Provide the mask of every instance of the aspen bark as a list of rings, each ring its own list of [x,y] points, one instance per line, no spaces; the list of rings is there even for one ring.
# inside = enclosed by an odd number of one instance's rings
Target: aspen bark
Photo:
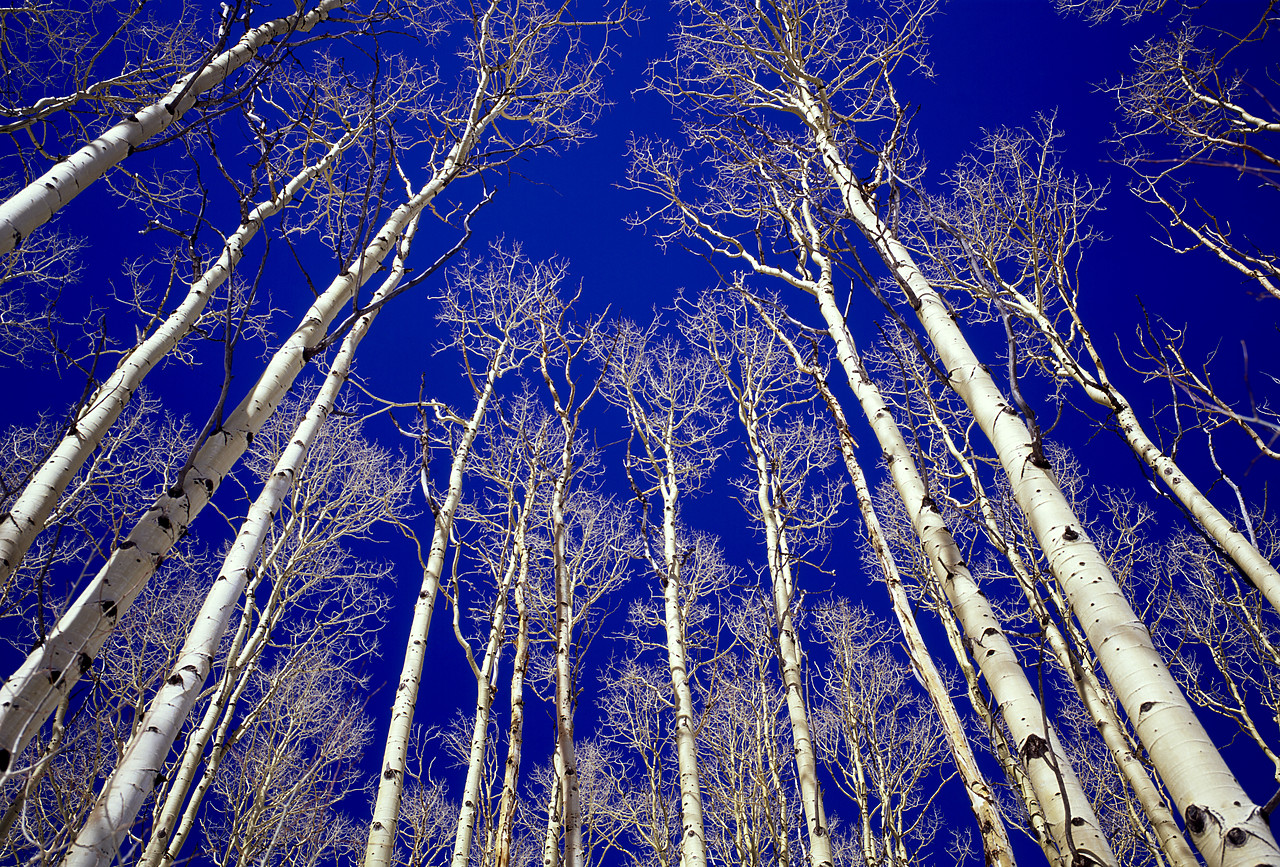
[[[141,806],[163,774],[170,749],[212,669],[213,662],[239,600],[250,580],[274,518],[305,466],[307,454],[336,403],[337,397],[347,378],[357,350],[379,312],[378,302],[391,295],[405,274],[405,263],[417,226],[416,216],[405,229],[391,273],[371,299],[372,309],[360,316],[344,339],[325,380],[244,521],[168,677],[151,702],[143,722],[125,748],[121,758],[65,860],[66,867],[101,867],[115,859],[123,836],[132,825]]]
[[[826,169],[840,191],[850,219],[874,247],[911,302],[942,363],[950,385],[962,397],[997,454],[1019,504],[1048,559],[1138,735],[1183,815],[1194,841],[1210,867],[1280,863],[1280,849],[1264,819],[1227,766],[1154,647],[1148,630],[1124,597],[1102,554],[1094,546],[1043,460],[1026,427],[973,352],[940,296],[918,270],[909,252],[878,217],[826,127],[821,107],[805,85],[798,85],[797,103]]]
[[[664,584],[664,620],[669,668],[674,696],[675,734],[680,785],[682,833],[681,838],[681,867],[704,867],[707,861],[701,790],[694,732],[694,714],[692,694],[689,683],[684,618],[679,596],[683,569],[677,545],[675,518],[679,489],[675,476],[674,461],[668,450],[667,459],[667,479],[663,487],[663,536],[666,573]]]
[[[491,707],[497,688],[496,677],[498,660],[505,633],[508,594],[514,581],[519,581],[527,567],[525,544],[526,529],[538,487],[531,478],[528,484],[524,501],[515,518],[516,526],[512,528],[512,546],[506,569],[498,586],[493,618],[483,662],[478,670],[472,668],[477,678],[477,701],[467,776],[465,780],[452,860],[453,867],[467,867],[481,792],[481,780]]]
[[[1013,867],[1015,861],[1005,825],[989,785],[973,753],[961,719],[946,685],[920,632],[895,560],[885,539],[866,478],[857,459],[855,443],[842,407],[826,383],[824,373],[807,362],[796,346],[759,305],[752,303],[758,314],[786,346],[798,370],[809,377],[828,408],[838,431],[841,452],[866,529],[868,539],[880,564],[895,616],[900,626],[911,665],[929,697],[939,717],[982,837],[986,864]],[[863,809],[863,841],[870,840],[869,817]]]
[[[514,595],[517,617],[517,631],[510,693],[511,715],[508,738],[508,753],[504,767],[503,786],[499,804],[494,867],[509,867],[510,863],[517,803],[517,786],[522,756],[524,709],[523,686],[528,664],[530,648],[529,631],[529,615],[526,590],[529,574],[529,554],[526,546],[522,551]]]
[[[277,37],[294,32],[308,32],[350,0],[322,0],[315,9],[303,14],[301,4],[295,13],[263,24],[246,33],[234,46],[210,60],[203,68],[180,79],[162,99],[127,117],[62,161],[0,205],[0,255],[13,250],[37,228],[47,222],[64,205],[148,140],[167,129],[195,104],[199,96],[216,86],[255,57],[259,51]]]
[[[1036,590],[1036,583],[1020,554],[1004,536],[989,498],[971,461],[958,447],[931,400],[929,406],[930,419],[950,454],[960,467],[975,493],[986,531],[995,546],[1003,551],[1028,602],[1029,608],[1044,632],[1051,651],[1063,671],[1068,673],[1085,708],[1122,776],[1129,785],[1158,839],[1158,846],[1174,867],[1195,867],[1199,862],[1183,836],[1161,791],[1151,779],[1126,734],[1127,728],[1119,718],[1105,689],[1099,681],[1092,665],[1079,654],[1089,652],[1087,648],[1073,650]],[[1051,590],[1049,594],[1057,600],[1061,595]],[[1063,604],[1063,616],[1070,616]]]
[[[243,223],[227,238],[219,259],[193,283],[183,301],[152,334],[131,351],[86,404],[73,423],[71,430],[54,448],[0,522],[0,584],[6,581],[18,565],[54,510],[64,490],[97,447],[153,367],[191,331],[213,294],[230,276],[243,255],[245,247],[269,219],[281,211],[317,177],[329,170],[358,136],[353,130],[336,142],[323,157],[289,180],[275,197],[258,203]]]
[[[1019,754],[1059,851],[1067,861],[1079,854],[1097,864],[1116,864],[1116,860],[1052,726],[1048,725],[1044,710],[990,606],[973,579],[961,553],[925,485],[902,433],[877,388],[863,369],[844,319],[835,303],[831,287],[825,281],[817,287],[817,300],[851,387],[871,425],[889,463],[889,472],[933,569],[960,622],[972,654],[1018,746]]]
[[[363,863],[367,867],[383,867],[393,860],[412,724],[425,657],[428,636],[455,514],[461,499],[464,471],[472,447],[500,374],[500,364],[491,364],[472,415],[463,429],[451,466],[448,489],[436,515],[432,543],[420,590],[416,601],[384,750],[381,773]],[[505,354],[507,346],[504,342],[501,352]]]
[[[247,448],[250,440],[272,412],[344,306],[373,275],[407,225],[451,182],[467,172],[469,160],[484,128],[502,113],[511,96],[500,97],[485,109],[490,72],[480,69],[468,123],[430,179],[416,195],[395,210],[351,266],[327,287],[271,361],[251,392],[196,453],[181,483],[159,498],[47,636],[46,640],[0,688],[0,781],[6,778],[23,749],[58,701],[90,667],[104,641],[167,554],[207,504],[220,483]]]
[[[243,454],[251,438],[272,413],[307,361],[308,351],[319,342],[344,305],[373,274],[407,224],[434,198],[448,181],[439,175],[419,193],[395,211],[351,269],[337,277],[317,300],[270,362],[256,385],[197,452],[183,481],[158,499],[42,643],[0,688],[0,776],[4,775],[57,702],[91,666],[95,655],[166,555],[207,504],[224,477]]]
[[[791,728],[800,793],[808,833],[810,862],[815,867],[833,867],[834,863],[824,805],[817,777],[817,763],[810,731],[801,667],[801,653],[792,613],[792,598],[795,591],[791,566],[791,556],[784,521],[777,513],[774,501],[774,479],[768,456],[759,439],[761,421],[752,398],[739,402],[739,416],[745,427],[757,478],[756,499],[765,531],[780,666]]]

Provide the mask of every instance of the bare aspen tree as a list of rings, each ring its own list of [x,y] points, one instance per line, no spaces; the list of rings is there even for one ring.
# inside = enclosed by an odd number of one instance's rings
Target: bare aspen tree
[[[462,792],[452,860],[453,867],[465,867],[469,862],[473,838],[482,801],[490,798],[482,782],[490,725],[490,712],[497,690],[498,661],[505,638],[509,596],[515,591],[523,593],[522,583],[527,581],[529,558],[526,539],[528,527],[538,495],[540,466],[523,467],[520,453],[514,450],[508,455],[514,465],[489,474],[502,476],[507,487],[503,513],[489,538],[482,538],[478,548],[496,552],[496,556],[479,549],[477,555],[495,580],[496,596],[488,606],[490,627],[482,661],[478,666],[470,645],[459,634],[470,667],[477,680],[477,696],[473,727],[467,757],[467,773]],[[455,612],[462,600],[454,598]]]
[[[839,487],[822,489],[813,477],[834,460],[834,439],[807,421],[792,407],[806,405],[809,396],[798,390],[799,377],[782,347],[770,333],[751,326],[741,305],[734,309],[704,296],[697,315],[682,327],[715,360],[745,433],[754,479],[748,511],[763,525],[774,609],[774,627],[793,740],[811,863],[816,867],[833,864],[828,823],[820,787],[804,683],[795,608],[799,591],[794,575],[807,547],[820,545],[840,502]],[[815,533],[818,541],[804,539]]]
[[[1010,345],[1011,382],[1017,382],[1018,366],[1035,367],[1061,381],[1069,379],[1081,387],[1091,400],[1113,413],[1117,429],[1130,448],[1276,608],[1280,608],[1280,574],[1254,543],[1206,497],[1200,488],[1148,435],[1131,403],[1112,380],[1081,313],[1077,273],[1081,252],[1095,237],[1087,222],[1102,193],[1087,180],[1062,174],[1055,142],[1062,134],[1054,128],[1052,118],[1041,118],[1037,130],[1000,130],[986,136],[979,149],[983,156],[967,158],[950,176],[951,197],[929,200],[920,221],[922,257],[932,265],[931,275],[938,287],[967,294],[982,306],[982,317],[1004,321]]]
[[[599,375],[582,369],[602,327],[599,320],[588,321],[581,330],[568,320],[569,308],[547,309],[538,320],[540,345],[537,358],[550,411],[558,421],[561,451],[553,470],[547,517],[551,562],[554,659],[553,666],[561,827],[563,831],[563,864],[567,867],[583,867],[585,860],[582,804],[574,742],[574,712],[577,691],[575,673],[580,658],[575,634],[590,610],[590,603],[623,577],[616,571],[621,559],[612,549],[622,541],[616,529],[616,508],[600,499],[587,503],[585,493],[575,500],[574,491],[580,483],[584,457],[580,438],[582,414],[600,389]],[[611,363],[606,352],[603,364]]]
[[[73,198],[145,142],[165,131],[195,105],[200,96],[220,84],[279,38],[309,31],[347,4],[347,0],[321,0],[315,8],[307,11],[300,5],[295,13],[265,23],[249,31],[229,48],[208,59],[201,68],[179,79],[162,98],[132,113],[35,180],[0,205],[0,255],[14,248]]]
[[[610,808],[614,820],[628,827],[633,864],[669,863],[680,858],[687,832],[682,805],[685,786],[676,752],[681,732],[671,726],[670,715],[676,704],[672,691],[667,626],[669,615],[667,589],[658,584],[651,600],[634,600],[628,615],[627,652],[610,666],[602,711],[605,721],[595,736],[620,751],[631,769],[620,796]],[[681,520],[675,527],[679,543],[681,592],[678,601],[681,646],[687,686],[690,692],[691,732],[705,729],[705,710],[720,701],[713,674],[711,684],[702,673],[707,668],[714,670],[718,659],[727,652],[723,615],[743,577],[726,563],[719,542],[709,534],[690,530]],[[691,738],[698,760],[709,750]],[[645,550],[651,567],[657,567],[650,542]],[[715,848],[708,842],[704,851],[714,854]],[[699,783],[699,803],[704,799]],[[624,349],[616,358],[627,357]]]
[[[367,122],[363,119],[344,131],[319,159],[309,164],[253,208],[247,219],[228,236],[218,260],[192,283],[186,297],[152,333],[128,354],[78,413],[69,432],[47,458],[15,502],[9,507],[7,517],[0,525],[0,582],[5,582],[20,563],[35,537],[45,528],[47,518],[70,481],[98,446],[149,372],[195,328],[215,292],[232,274],[246,246],[268,220],[285,208],[319,176],[332,169],[334,162],[360,137]]]
[[[859,805],[859,836],[863,861],[868,864],[915,864],[938,830],[931,813],[945,778],[930,778],[946,761],[946,739],[941,725],[908,684],[908,669],[886,645],[887,630],[865,608],[851,607],[843,599],[814,613],[815,626],[832,656],[824,673],[821,703],[815,714],[817,738],[824,761],[838,785]]]
[[[112,776],[100,794],[98,804],[66,860],[69,865],[105,864],[115,858],[123,831],[129,827],[164,766],[168,753],[211,671],[214,658],[261,553],[275,517],[304,468],[308,451],[334,408],[339,392],[348,378],[356,350],[370,328],[384,300],[394,293],[405,274],[406,262],[419,221],[413,219],[402,236],[391,272],[371,298],[370,307],[347,332],[325,379],[243,523],[169,677],[153,699],[140,733],[130,742]]]
[[[563,263],[531,263],[518,248],[507,249],[494,245],[489,262],[472,258],[452,273],[439,319],[450,329],[452,341],[462,353],[476,396],[475,408],[468,419],[449,413],[441,418],[458,429],[446,489],[437,502],[427,483],[424,454],[423,492],[432,502],[434,525],[432,541],[415,607],[385,744],[378,789],[365,854],[366,867],[391,863],[397,831],[398,809],[431,618],[442,575],[454,517],[459,506],[467,462],[499,380],[538,353],[540,316],[556,314],[562,307],[556,291],[566,272]]]
[[[862,20],[833,4],[751,6],[729,2],[710,5],[695,0],[680,7],[685,20],[676,41],[677,62],[659,68],[654,82],[688,118],[695,135],[698,118],[713,116],[721,134],[725,115],[752,119],[741,130],[760,130],[770,117],[796,118],[803,126],[804,158],[820,165],[825,197],[819,202],[805,189],[809,206],[826,205],[825,214],[869,245],[915,313],[950,387],[961,396],[999,459],[1014,494],[1120,700],[1192,832],[1192,839],[1212,866],[1280,861],[1275,840],[1168,671],[1144,624],[1126,600],[1100,551],[1089,539],[1041,454],[1041,445],[975,354],[945,301],[920,270],[894,228],[899,178],[910,171],[903,112],[890,81],[897,66],[916,63],[931,5],[887,6]],[[733,141],[737,152],[718,142],[719,151],[761,163],[759,143],[747,131]],[[871,151],[868,168],[856,169],[854,159],[863,146]],[[1095,831],[1098,849],[1091,855],[1105,858],[1105,840]],[[868,145],[874,129],[883,143]]]
[[[770,308],[751,295],[743,295],[762,321],[786,347],[798,371],[808,377],[830,412],[839,437],[841,454],[852,485],[870,545],[880,565],[896,619],[899,624],[914,673],[925,688],[942,724],[958,772],[963,782],[978,825],[989,864],[1012,865],[1014,860],[1006,829],[990,787],[974,756],[961,718],[951,699],[950,690],[937,667],[916,622],[914,612],[895,559],[883,532],[868,482],[857,458],[855,443],[842,407],[826,381],[827,371],[813,358],[802,352],[796,339],[788,337]]]
[[[503,777],[491,847],[491,863],[496,867],[510,867],[514,851],[517,808],[520,803],[517,789],[521,773],[523,754],[525,703],[525,680],[531,652],[530,568],[533,560],[532,547],[540,541],[528,533],[526,525],[521,525],[519,557],[512,596],[517,620],[510,683],[510,716],[507,737],[507,754],[503,766]],[[528,471],[530,490],[543,486],[555,444],[548,434],[551,419],[527,390],[506,405],[502,434],[490,441],[490,452],[503,455],[508,449],[518,455],[516,466]],[[492,474],[489,462],[480,460],[474,470],[479,474]],[[511,484],[515,477],[506,477],[501,484]]]
[[[428,170],[431,176],[407,202],[396,208],[351,263],[322,293],[272,360],[254,388],[191,459],[178,484],[155,503],[62,620],[56,630],[0,689],[0,774],[9,772],[22,747],[94,658],[103,639],[174,542],[189,527],[308,359],[314,354],[343,307],[374,274],[408,224],[450,184],[526,152],[582,135],[599,102],[599,84],[595,72],[608,49],[549,58],[566,26],[567,11],[524,6],[517,12],[504,11],[496,1],[474,15],[467,71],[451,101],[429,113],[425,138],[432,147]],[[549,64],[533,63],[535,58],[550,59]],[[500,132],[492,127],[500,119],[504,128]]]
[[[724,177],[704,202],[686,198],[681,182],[685,169],[675,149],[641,141],[633,148],[632,185],[658,196],[667,206],[644,219],[666,221],[659,238],[690,237],[717,253],[811,295],[817,302],[846,378],[889,462],[889,471],[936,578],[959,619],[966,638],[1016,744],[1024,768],[1028,771],[1033,803],[1028,803],[1039,842],[1047,851],[1086,852],[1101,864],[1112,860],[1104,837],[1051,727],[1044,724],[1044,710],[994,612],[977,585],[918,468],[896,419],[862,364],[848,326],[835,299],[833,258],[827,254],[814,205],[824,187],[821,176],[813,177],[810,157],[802,157],[800,167],[780,176],[773,173],[787,164],[766,160],[767,153],[742,166],[726,161],[715,167]],[[776,258],[797,263],[778,265],[771,249],[757,245],[746,227],[759,222],[780,224],[778,232],[794,246]],[[742,195],[744,189],[763,191],[762,195]]]
[[[911,428],[917,432],[917,448],[933,465],[934,476],[960,477],[968,482],[967,497],[944,489],[936,491],[936,501],[955,516],[951,524],[968,522],[982,530],[989,543],[1004,557],[1025,599],[1031,620],[1041,631],[1049,653],[1071,682],[1092,725],[1099,732],[1110,758],[1132,792],[1158,840],[1155,846],[1171,863],[1190,867],[1197,861],[1174,818],[1163,790],[1154,782],[1138,757],[1138,746],[1114,707],[1114,700],[1095,670],[1096,662],[1086,639],[1072,620],[1066,600],[1052,576],[1041,574],[1031,533],[1006,486],[984,482],[978,469],[982,459],[953,433],[970,419],[964,410],[945,406],[945,395],[939,395],[929,372],[908,340],[900,333],[890,335],[894,360],[903,377],[901,414],[912,418]],[[1069,478],[1060,466],[1055,471],[1060,478]],[[1115,555],[1108,561],[1115,568]],[[921,444],[926,439],[935,445]]]
[[[719,376],[710,358],[681,348],[672,338],[660,339],[657,320],[646,330],[628,321],[620,322],[610,345],[613,358],[604,379],[604,396],[627,412],[631,434],[627,466],[636,495],[647,514],[647,498],[656,493],[662,498],[661,557],[655,556],[646,538],[646,552],[663,592],[667,654],[671,680],[682,819],[681,860],[684,867],[705,867],[707,858],[694,733],[694,712],[685,629],[687,603],[682,566],[692,551],[678,535],[677,519],[683,498],[696,491],[719,457],[718,441],[728,419],[717,397]]]
[[[220,676],[198,724],[187,733],[182,751],[158,796],[149,840],[140,863],[152,867],[174,863],[197,823],[197,816],[225,758],[268,705],[270,693],[255,701],[251,697],[264,659],[280,648],[328,648],[344,666],[353,665],[372,653],[370,632],[380,623],[383,602],[374,589],[386,576],[386,568],[363,569],[340,547],[344,540],[361,537],[382,521],[402,521],[415,473],[396,457],[364,440],[356,423],[339,415],[329,417],[319,440],[309,449],[306,470],[292,491],[268,546],[247,585],[238,626],[222,659]],[[311,401],[293,400],[259,432],[247,468],[259,477],[267,476],[289,444],[295,425]],[[282,678],[307,665],[307,650],[297,650],[276,670]],[[350,649],[337,654],[339,644]],[[258,590],[269,587],[264,599]]]

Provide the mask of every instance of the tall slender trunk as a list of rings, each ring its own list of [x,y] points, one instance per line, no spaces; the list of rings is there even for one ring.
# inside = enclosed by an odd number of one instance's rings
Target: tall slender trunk
[[[0,523],[0,586],[16,569],[56,506],[68,484],[100,444],[150,370],[190,332],[216,290],[229,278],[248,244],[269,218],[280,212],[319,175],[328,170],[357,138],[355,130],[344,135],[320,160],[308,166],[287,182],[275,197],[259,203],[227,239],[218,260],[191,285],[183,301],[156,330],[127,355],[79,413],[68,432],[39,467]]]
[[[1064,672],[1069,673],[1087,713],[1101,736],[1117,768],[1132,790],[1157,837],[1156,845],[1175,867],[1195,867],[1199,862],[1180,830],[1162,792],[1150,777],[1126,734],[1127,728],[1119,718],[1105,689],[1099,681],[1091,663],[1082,657],[1090,652],[1087,647],[1072,647],[1057,625],[1044,600],[1037,591],[1037,582],[1013,543],[1005,537],[986,491],[971,461],[958,447],[931,401],[929,407],[930,419],[948,451],[968,480],[975,494],[988,536],[996,547],[1003,551],[1028,602],[1029,608],[1043,631],[1053,655]],[[1063,605],[1063,617],[1070,617]],[[1060,595],[1051,590],[1050,595],[1056,598]]]
[[[488,642],[482,665],[475,673],[477,678],[477,702],[467,776],[465,780],[452,860],[453,867],[467,867],[476,818],[479,809],[485,749],[492,702],[497,689],[496,678],[498,658],[504,638],[508,596],[512,583],[519,580],[527,567],[525,544],[526,527],[533,507],[537,486],[530,480],[522,506],[515,515],[516,526],[512,528],[512,545],[506,569],[499,584]]]
[[[461,499],[464,469],[501,371],[501,361],[508,347],[505,340],[489,368],[473,413],[463,430],[452,461],[447,492],[436,513],[433,539],[414,611],[385,744],[382,768],[363,860],[364,867],[387,867],[393,858],[413,720],[425,657],[427,640],[455,514]]]
[[[464,162],[476,139],[469,135],[457,143],[434,177],[409,201],[397,208],[350,268],[338,276],[314,302],[292,334],[270,360],[264,372],[240,404],[199,448],[179,483],[158,498],[50,632],[13,675],[0,686],[0,782],[7,778],[24,747],[58,702],[91,667],[97,652],[178,539],[184,535],[292,384],[340,311],[375,273],[409,223],[464,169]]]
[[[163,98],[130,115],[62,161],[0,205],[0,255],[18,247],[31,232],[48,221],[59,209],[145,142],[168,128],[196,103],[198,98],[257,56],[258,52],[275,38],[294,32],[306,32],[329,17],[330,13],[347,4],[350,0],[322,0],[316,8],[303,14],[300,7],[294,14],[270,21],[249,31],[233,46],[209,61],[200,69],[178,80]]]
[[[582,867],[584,856],[580,791],[574,745],[574,716],[573,663],[574,579],[567,561],[565,508],[573,463],[572,447],[573,443],[572,431],[568,431],[562,458],[562,471],[552,495],[551,514],[555,591],[555,697],[557,748],[561,763],[560,781],[564,831],[564,867]]]
[[[964,631],[965,640],[1018,747],[1019,754],[1056,845],[1068,863],[1078,853],[1098,864],[1117,863],[1098,821],[1046,715],[991,606],[979,590],[916,465],[912,453],[882,396],[863,368],[842,314],[836,305],[830,283],[824,280],[817,288],[816,299],[852,391],[859,402],[888,461],[890,475],[933,570]]]
[[[841,193],[849,218],[875,249],[908,298],[946,371],[948,382],[966,404],[993,447],[1033,531],[1139,737],[1182,813],[1194,841],[1210,867],[1280,863],[1280,849],[1263,816],[1233,775],[1160,656],[1145,625],[1126,600],[1103,555],[1090,540],[1017,411],[1006,400],[969,345],[945,302],[919,271],[910,254],[876,214],[841,155],[814,96],[802,85],[798,103],[826,169]]]
[[[307,454],[334,408],[339,393],[347,379],[358,348],[378,314],[378,302],[392,294],[405,274],[405,263],[418,223],[415,217],[406,228],[390,275],[371,298],[372,309],[358,318],[342,342],[327,377],[249,511],[218,576],[204,602],[171,673],[152,700],[142,725],[126,746],[117,767],[107,781],[90,816],[67,855],[66,867],[86,867],[109,864],[116,856],[122,837],[129,830],[142,804],[163,774],[170,749],[205,683],[238,602],[250,580],[277,512],[305,466]]]
[[[931,700],[941,722],[958,772],[963,783],[983,841],[986,864],[1013,867],[1015,861],[1005,825],[989,785],[977,762],[964,729],[963,722],[951,698],[950,691],[937,668],[917,624],[906,590],[878,518],[867,480],[857,459],[854,440],[842,407],[826,382],[824,372],[811,366],[763,308],[753,304],[766,323],[786,346],[799,371],[808,376],[828,407],[837,428],[842,456],[852,484],[870,543],[880,564],[895,616],[899,623],[912,667]],[[869,826],[864,828],[864,838],[869,832]]]
[[[675,722],[674,729],[678,762],[681,805],[681,867],[705,867],[707,861],[701,790],[694,730],[694,713],[692,693],[689,683],[685,626],[680,594],[683,575],[682,560],[677,544],[676,517],[679,492],[674,460],[668,438],[665,480],[661,486],[664,506],[663,517],[664,561],[666,572],[663,583],[664,601],[664,618],[669,668],[673,693]]]
[[[526,546],[521,551],[520,568],[514,592],[517,617],[517,632],[510,693],[511,715],[508,738],[508,754],[505,762],[503,786],[499,804],[494,867],[509,867],[514,833],[515,812],[518,804],[517,790],[522,754],[524,710],[523,686],[530,653],[529,626],[529,614],[527,606],[527,584],[529,573],[529,553]]]
[[[768,457],[759,439],[760,423],[755,406],[739,401],[739,416],[745,428],[757,475],[756,500],[765,529],[779,661],[791,727],[798,780],[808,835],[811,864],[815,867],[830,867],[834,865],[828,826],[817,776],[817,763],[810,731],[801,667],[801,653],[792,613],[793,582],[789,547],[784,522],[774,506],[774,480]]]

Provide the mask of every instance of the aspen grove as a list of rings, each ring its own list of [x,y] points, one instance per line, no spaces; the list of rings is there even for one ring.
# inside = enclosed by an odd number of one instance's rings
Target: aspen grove
[[[940,863],[1069,867],[1280,867],[1272,816],[1280,802],[1280,403],[1280,233],[1280,0],[1198,4],[1176,0],[659,0],[293,0],[228,0],[215,9],[180,0],[30,0],[0,11],[0,375],[7,391],[0,438],[0,858],[15,865],[477,867],[898,867]]]

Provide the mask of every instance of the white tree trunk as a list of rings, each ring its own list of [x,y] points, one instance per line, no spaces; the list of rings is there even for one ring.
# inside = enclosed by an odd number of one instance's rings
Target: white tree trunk
[[[1015,547],[1003,536],[999,521],[977,473],[968,457],[962,453],[931,402],[928,412],[948,451],[969,480],[976,497],[989,537],[1002,550],[1022,588],[1032,614],[1043,630],[1051,651],[1064,672],[1069,672],[1084,706],[1123,777],[1128,783],[1158,839],[1156,843],[1174,867],[1195,867],[1199,862],[1178,826],[1163,794],[1148,774],[1126,734],[1127,729],[1116,713],[1110,698],[1097,677],[1090,659],[1090,652],[1074,635],[1071,648],[1039,592],[1030,571]],[[1060,603],[1060,594],[1049,588],[1050,596]],[[1065,605],[1058,605],[1064,617],[1069,615]]]
[[[522,755],[524,709],[523,686],[530,653],[529,626],[529,614],[526,601],[526,592],[529,570],[529,554],[526,546],[522,553],[520,568],[514,593],[517,616],[517,631],[510,692],[511,715],[508,739],[508,754],[505,762],[503,786],[499,804],[494,867],[510,867],[517,797],[517,787]]]
[[[474,828],[482,794],[481,787],[491,707],[497,689],[496,676],[498,661],[505,633],[506,614],[508,609],[507,598],[513,582],[519,580],[526,566],[525,536],[537,489],[531,480],[522,507],[516,517],[517,524],[512,529],[512,546],[506,570],[499,584],[488,642],[482,665],[474,672],[477,677],[477,702],[467,774],[464,785],[452,859],[452,867],[468,867]]]
[[[794,593],[790,553],[784,526],[774,507],[774,480],[768,456],[759,441],[759,420],[756,415],[756,407],[740,399],[739,416],[745,427],[757,474],[756,499],[765,531],[779,660],[792,734],[797,775],[809,842],[811,867],[833,867],[834,863],[824,805],[817,777],[817,763],[810,731],[801,666],[801,653],[794,623],[791,604]]]
[[[669,668],[674,699],[675,732],[681,803],[681,867],[705,867],[707,861],[701,790],[694,730],[694,707],[689,681],[684,616],[680,602],[680,590],[682,579],[681,554],[677,547],[676,516],[679,492],[674,463],[668,441],[666,482],[662,486],[664,507],[663,532],[666,575],[664,583],[664,616]]]
[[[450,183],[463,173],[480,131],[502,110],[502,100],[475,122],[488,77],[481,74],[472,123],[454,145],[431,180],[406,203],[397,208],[349,269],[337,277],[313,304],[291,336],[273,356],[257,384],[198,451],[180,485],[160,496],[40,645],[0,688],[0,783],[13,771],[12,765],[58,701],[90,667],[104,641],[173,546],[207,504],[224,477],[244,453],[252,437],[272,413],[342,308],[378,269],[407,225]]]
[[[141,725],[125,747],[117,767],[107,781],[90,816],[67,855],[66,867],[102,867],[111,863],[145,799],[163,775],[170,750],[212,670],[214,659],[244,590],[249,583],[275,517],[305,465],[307,454],[335,405],[339,393],[347,379],[358,348],[379,312],[378,303],[393,292],[405,274],[405,261],[418,223],[415,217],[404,231],[392,272],[371,299],[372,309],[357,319],[343,341],[326,378],[250,510],[195,621],[170,674],[153,699]]]
[[[986,864],[1013,867],[1015,861],[1005,825],[989,785],[978,764],[947,686],[936,666],[919,629],[904,585],[882,530],[866,478],[857,459],[854,440],[842,407],[825,380],[825,372],[810,365],[798,349],[761,307],[753,305],[766,323],[786,346],[799,371],[809,376],[828,407],[838,431],[841,451],[866,528],[867,536],[881,566],[895,616],[899,623],[911,664],[938,714],[982,837]],[[864,810],[864,845],[870,834]]]
[[[248,32],[233,46],[208,62],[203,68],[180,79],[163,98],[127,117],[62,161],[0,205],[0,255],[18,247],[30,233],[48,221],[59,209],[145,142],[166,129],[194,105],[199,96],[225,80],[233,72],[252,60],[272,40],[287,33],[308,31],[351,0],[323,0],[311,12],[297,12],[261,25]]]
[[[98,446],[152,368],[190,332],[216,290],[228,279],[243,255],[244,249],[266,222],[285,207],[318,176],[328,170],[357,137],[357,130],[344,135],[322,158],[293,177],[274,198],[259,203],[240,226],[227,238],[219,259],[192,284],[185,298],[159,327],[127,355],[80,412],[71,429],[40,466],[0,524],[0,585],[17,568],[73,477]]]
[[[813,96],[801,86],[799,104],[829,175],[840,190],[851,220],[874,247],[910,300],[947,374],[949,384],[962,397],[999,458],[1019,504],[1069,600],[1140,739],[1183,814],[1192,837],[1210,867],[1280,863],[1280,851],[1265,819],[1234,777],[1154,647],[1149,632],[1122,593],[1103,556],[1092,543],[1049,469],[1042,465],[1030,433],[973,352],[946,305],[866,199],[850,167],[844,161]]]
[[[385,745],[380,778],[363,863],[365,867],[386,867],[393,860],[413,720],[425,657],[427,640],[455,514],[461,499],[464,471],[472,447],[500,374],[502,353],[507,349],[505,343],[490,368],[472,415],[463,430],[451,465],[448,489],[435,517],[435,529],[426,567],[415,606]]]
[[[960,622],[972,654],[1019,749],[1020,756],[1056,844],[1068,863],[1075,853],[1086,855],[1098,864],[1113,865],[1117,863],[1086,796],[1029,681],[990,606],[973,579],[963,557],[923,481],[910,450],[889,408],[862,367],[846,323],[825,280],[815,294],[849,384],[867,417],[888,462],[890,474],[936,576]]]

